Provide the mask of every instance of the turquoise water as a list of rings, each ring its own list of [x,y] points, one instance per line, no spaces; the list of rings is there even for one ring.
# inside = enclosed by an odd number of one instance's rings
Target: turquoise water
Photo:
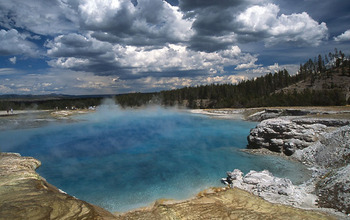
[[[246,138],[251,128],[255,127],[256,123],[238,120],[222,120],[175,110],[158,108],[151,108],[139,110],[121,110],[115,106],[104,106],[94,113],[77,117],[80,121],[72,123],[53,123],[44,127],[0,132],[1,150],[9,152],[18,152],[24,156],[33,156],[41,161],[42,165],[37,171],[51,183],[69,194],[81,199],[103,207],[111,211],[124,211],[139,207],[148,205],[156,199],[163,198],[183,199],[191,197],[200,191],[211,186],[221,186],[220,178],[225,177],[227,172],[237,168],[246,173],[250,170],[260,170],[267,169],[277,176],[290,178],[297,183],[303,180],[306,169],[298,164],[275,157],[249,155],[238,150],[246,147]]]

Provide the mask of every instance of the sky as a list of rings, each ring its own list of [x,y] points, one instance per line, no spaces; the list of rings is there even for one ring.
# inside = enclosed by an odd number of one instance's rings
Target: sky
[[[340,0],[197,0],[0,0],[0,94],[62,94],[79,95],[102,94],[119,94],[133,92],[151,92],[214,83],[234,83],[287,68],[290,74],[295,74],[300,64],[311,58],[333,52],[335,48],[350,56],[350,1]]]

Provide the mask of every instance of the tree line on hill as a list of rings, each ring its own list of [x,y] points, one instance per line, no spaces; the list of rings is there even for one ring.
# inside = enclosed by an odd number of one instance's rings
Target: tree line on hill
[[[272,73],[252,79],[242,81],[237,84],[216,84],[197,86],[159,92],[163,105],[185,105],[191,108],[215,108],[238,107],[253,107],[286,106],[320,106],[343,105],[350,104],[350,100],[346,100],[346,88],[339,88],[332,83],[333,78],[337,75],[350,77],[350,59],[343,53],[335,49],[334,53],[330,53],[323,58],[320,54],[317,58],[307,60],[306,64],[301,64],[298,74],[290,75],[287,70],[282,70],[272,74]],[[302,81],[306,81],[308,85],[301,91],[294,90],[285,92],[281,89]],[[315,82],[322,79],[326,86],[320,90],[316,90],[312,89]]]
[[[319,106],[342,105],[346,105],[346,97],[344,91],[341,89],[319,90],[313,90],[306,88],[301,92],[294,91],[292,92],[274,92],[277,90],[283,88],[283,85],[288,85],[294,81],[298,77],[287,75],[285,77],[286,69],[273,74],[269,74],[263,77],[259,77],[254,80],[243,81],[236,85],[227,84],[215,85],[215,84],[203,86],[191,87],[175,90],[161,92],[161,100],[164,105],[180,105],[184,104],[191,108],[231,108],[254,107],[285,106]]]
[[[338,75],[350,77],[350,59],[341,51],[335,49],[334,53],[330,53],[323,56],[319,55],[314,60],[310,59],[305,63],[300,65],[299,73],[291,76],[287,70],[282,70],[252,79],[248,80],[244,80],[236,84],[215,84],[186,87],[179,89],[150,93],[133,93],[114,96],[117,103],[123,107],[135,107],[150,104],[160,104],[166,106],[185,106],[191,108],[231,108],[254,107],[285,106],[319,106],[342,105],[350,104],[350,100],[346,100],[346,92],[343,88],[339,88],[331,83],[333,78]],[[86,98],[73,96],[68,98],[57,98],[50,100],[7,100],[5,99],[0,101],[0,109],[5,110],[10,108],[17,109],[47,109],[86,108],[100,105],[104,97],[90,97]],[[300,91],[295,90],[284,92],[282,89],[302,81],[307,82],[309,86]],[[312,87],[316,81],[324,78],[324,82],[330,84],[321,90],[314,90]]]
[[[324,78],[322,79],[329,78],[333,78],[334,74],[338,74],[340,69],[341,76],[350,76],[350,72],[349,70],[350,66],[350,62],[349,57],[346,57],[344,53],[340,50],[334,49],[334,53],[330,52],[324,55],[324,58],[319,54],[317,58],[315,56],[314,60],[310,59],[303,65],[300,65],[299,73],[298,75],[305,81],[308,77],[312,86],[313,82],[314,83],[317,78]]]

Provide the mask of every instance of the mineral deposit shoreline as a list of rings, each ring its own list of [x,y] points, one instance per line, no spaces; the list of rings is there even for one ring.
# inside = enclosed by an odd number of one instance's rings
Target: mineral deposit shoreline
[[[248,139],[248,149],[242,151],[259,155],[270,155],[279,156],[285,159],[300,162],[308,167],[313,173],[310,180],[299,186],[295,186],[286,180],[274,177],[268,171],[258,172],[252,171],[245,175],[238,170],[232,172],[228,172],[228,176],[222,180],[228,185],[246,190],[255,194],[271,202],[276,202],[291,205],[302,208],[305,207],[314,208],[318,207],[322,208],[331,208],[330,211],[336,213],[340,211],[349,215],[350,211],[350,167],[350,121],[349,106],[344,107],[333,107],[285,108],[249,109],[241,111],[243,116],[246,120],[260,121],[260,122],[255,128],[251,129]],[[218,112],[221,114],[232,114],[232,110],[207,110],[211,114]],[[313,202],[305,202],[304,198],[311,198],[315,197]]]
[[[253,183],[256,179],[254,175],[266,177],[269,173],[254,173],[239,176],[232,172],[232,176],[236,175],[236,186],[233,190],[226,187],[209,189],[204,192],[199,193],[196,197],[181,201],[165,200],[157,200],[152,206],[123,213],[116,213],[112,214],[105,210],[70,196],[64,193],[48,183],[34,171],[41,164],[33,158],[26,158],[30,162],[26,162],[17,154],[13,154],[17,165],[4,162],[4,153],[0,155],[1,162],[0,167],[2,181],[0,185],[0,216],[6,216],[6,219],[19,219],[23,217],[36,220],[40,212],[45,214],[44,219],[52,219],[58,216],[70,217],[77,216],[88,219],[150,219],[175,218],[190,219],[196,216],[211,218],[218,217],[233,219],[241,218],[250,219],[260,218],[267,219],[285,218],[294,219],[345,219],[346,215],[330,209],[318,208],[311,206],[306,207],[298,206],[296,207],[312,209],[312,211],[292,208],[290,204],[285,205],[273,204],[259,198],[265,196],[257,194],[247,184],[246,191],[238,190],[237,184]],[[350,108],[346,107],[340,109],[328,108],[280,108],[230,109],[202,110],[191,110],[192,113],[204,114],[225,119],[240,119],[258,121],[282,117],[324,118],[324,116],[349,120]],[[303,186],[307,192],[311,192],[310,185],[315,184],[314,180],[333,180],[334,175],[329,174],[330,170],[326,170],[319,166],[314,166],[316,158],[312,157],[312,151],[299,152],[300,148],[295,151],[297,156],[289,157],[282,152],[274,152],[264,149],[247,149],[246,152],[258,154],[270,154],[301,162],[313,169],[315,174],[313,179]],[[349,173],[349,169],[346,165],[339,167],[339,174]],[[290,193],[287,188],[283,191],[276,191],[282,195]],[[26,197],[26,195],[34,195],[40,197],[32,198]],[[327,195],[328,189],[318,192]],[[274,203],[284,203],[277,199]],[[242,181],[247,175],[247,182]],[[303,157],[299,155],[307,155],[310,157]],[[12,197],[18,193],[19,197]],[[337,133],[344,133],[343,130]]]
[[[258,172],[252,171],[245,176],[239,171],[235,172],[228,172],[228,177],[231,173],[234,179],[229,183],[225,182],[232,188],[239,188],[254,194],[272,203],[283,204],[300,208],[303,210],[312,210],[324,212],[336,217],[336,219],[347,219],[346,210],[337,210],[332,207],[323,206],[319,207],[317,202],[319,199],[315,193],[315,186],[320,178],[322,178],[326,171],[322,168],[299,158],[295,156],[288,156],[282,152],[275,152],[265,148],[258,149],[243,149],[244,152],[260,155],[272,155],[281,157],[285,159],[301,163],[313,170],[313,176],[310,180],[299,186],[295,186],[287,179],[274,177],[269,171]],[[323,128],[330,125],[334,127],[328,129],[324,129],[322,136],[340,127],[348,125],[350,120],[350,109],[347,105],[346,107],[287,107],[265,108],[243,109],[194,109],[189,111],[195,114],[203,114],[212,117],[223,119],[234,119],[256,121],[260,122],[267,119],[274,119],[282,117],[288,118],[289,120],[296,119],[309,121],[309,124],[321,124]],[[160,202],[155,202],[154,206],[133,210],[123,214],[120,216],[144,216],[145,213],[154,212],[159,209],[160,204],[168,208],[167,204]],[[199,198],[197,197],[183,201],[171,202],[176,204],[181,203],[192,202]],[[240,173],[240,177],[237,177],[237,173]],[[311,142],[316,143],[317,139]],[[227,180],[225,177],[223,180]]]

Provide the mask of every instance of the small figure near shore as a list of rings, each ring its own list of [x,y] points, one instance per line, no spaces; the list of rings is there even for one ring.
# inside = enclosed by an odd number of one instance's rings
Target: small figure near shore
[[[12,114],[13,114],[13,110],[12,107],[10,111],[11,113]]]

